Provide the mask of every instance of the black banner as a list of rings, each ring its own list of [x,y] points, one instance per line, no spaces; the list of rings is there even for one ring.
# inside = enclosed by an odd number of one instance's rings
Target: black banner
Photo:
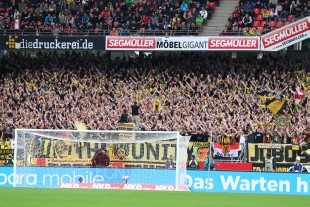
[[[27,36],[9,35],[7,36],[0,36],[0,49],[19,49],[50,50],[105,50],[105,37],[99,36],[81,36],[77,37],[69,36],[62,36],[58,37],[50,36]]]

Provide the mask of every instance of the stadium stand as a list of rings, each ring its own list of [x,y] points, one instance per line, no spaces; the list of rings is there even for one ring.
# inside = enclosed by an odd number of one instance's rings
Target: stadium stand
[[[232,13],[228,19],[227,23],[224,30],[221,35],[253,35],[258,36],[264,34],[288,24],[297,20],[304,17],[309,16],[310,2],[307,0],[302,0],[298,1],[288,0],[271,1],[267,0],[256,1],[252,0],[240,0],[239,4]],[[260,32],[250,32],[254,30]]]
[[[75,121],[84,122],[88,130],[115,130],[119,125],[119,117],[124,109],[130,110],[131,105],[136,100],[141,106],[139,130],[178,130],[185,134],[208,134],[212,129],[216,135],[225,135],[236,136],[260,132],[271,136],[290,137],[300,137],[309,123],[307,117],[308,89],[306,85],[310,60],[309,57],[289,55],[285,57],[276,57],[266,54],[262,60],[258,60],[254,57],[248,56],[233,59],[223,54],[215,56],[204,56],[197,54],[185,53],[177,56],[169,54],[150,57],[139,56],[135,58],[111,60],[108,56],[90,53],[81,54],[75,52],[63,54],[51,53],[37,53],[34,58],[17,53],[1,58],[0,99],[1,129],[4,134],[4,139],[12,137],[14,128],[67,129],[75,129]],[[274,126],[274,115],[282,115],[291,123],[288,127]]]
[[[0,32],[5,34],[12,33],[17,34],[21,33],[26,34],[32,33],[61,35],[63,34],[70,35],[77,32],[83,32],[83,34],[110,35],[193,35],[202,30],[201,16],[203,19],[203,23],[206,23],[206,19],[211,17],[217,5],[219,5],[219,0],[206,0],[200,1],[186,0],[180,3],[177,1],[149,0],[137,1],[128,0],[118,1],[101,1],[91,0],[87,1],[75,0],[53,0],[49,1],[29,0],[18,0],[14,1],[1,1],[0,6]]]

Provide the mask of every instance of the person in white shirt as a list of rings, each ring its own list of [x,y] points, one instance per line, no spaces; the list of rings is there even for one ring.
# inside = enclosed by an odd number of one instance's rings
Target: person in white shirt
[[[15,20],[13,21],[12,22],[12,29],[21,29],[21,22],[19,18],[19,16],[16,16]]]
[[[204,19],[204,23],[203,21],[204,25],[207,25],[207,21],[208,13],[203,6],[200,12],[198,12],[202,15],[200,16]]]

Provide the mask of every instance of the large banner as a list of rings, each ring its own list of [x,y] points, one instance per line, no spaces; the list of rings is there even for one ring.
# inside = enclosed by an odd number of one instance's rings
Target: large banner
[[[282,163],[283,164],[288,164],[292,165],[295,163],[297,155],[298,157],[299,155],[301,159],[301,163],[306,164],[308,163],[308,160],[302,155],[300,155],[300,151],[293,150],[292,147],[294,145],[288,144],[262,144],[248,143],[248,162],[260,164],[262,163],[267,152],[267,151],[271,152],[271,155],[276,158],[277,166],[280,167]],[[307,153],[310,153],[310,149],[308,149]]]
[[[149,168],[160,167],[164,167],[167,159],[171,154],[174,158],[176,155],[176,141],[167,141],[135,143],[115,144],[82,143],[59,140],[42,139],[37,140],[32,144],[36,147],[33,147],[31,152],[29,152],[32,159],[32,165],[47,166],[82,166],[89,165],[91,160],[95,153],[100,148],[105,148],[107,151],[114,166],[125,167],[144,167]]]
[[[252,50],[260,50],[260,37],[218,37],[198,36],[190,37],[192,36],[181,37],[177,37],[173,36],[169,37],[124,37],[106,36],[106,50],[113,50],[120,51],[124,50],[137,51],[210,51],[245,50],[245,51]]]
[[[306,195],[310,195],[310,185],[309,174],[295,173],[277,173],[255,172],[244,172],[222,171],[211,171],[210,176],[204,171],[191,171],[187,170],[187,182],[191,191],[198,192],[218,192],[241,193],[269,194],[283,194]]]
[[[97,183],[91,188],[109,189],[116,184],[124,183],[122,179],[125,175],[129,177],[127,185],[123,185],[123,189],[133,189],[140,190],[153,184],[154,189],[161,190],[164,188],[173,190],[173,186],[175,183],[175,170],[161,169],[129,169],[107,168],[94,170],[89,168],[34,167],[32,168],[27,168],[27,175],[22,171],[16,178],[18,186],[39,187],[86,187],[79,184],[81,179],[85,183]],[[309,174],[297,173],[276,173],[254,172],[210,171],[210,173],[198,170],[188,170],[180,179],[180,183],[185,182],[188,186],[187,191],[202,192],[216,192],[239,193],[268,194],[308,195],[310,195],[310,185]],[[5,186],[10,188],[13,184],[13,167],[2,167],[0,175],[0,187]]]
[[[6,36],[0,36],[0,49],[28,49],[39,50],[43,49],[50,50],[105,50],[105,44],[104,37],[96,36],[82,36],[78,37],[70,36],[62,36],[58,37],[50,36],[27,36],[10,35]]]
[[[307,17],[296,22],[285,26],[279,29],[273,31],[261,37],[261,50],[264,51],[278,51],[284,49],[301,41],[308,39],[310,36],[310,17]]]
[[[130,50],[139,51],[143,50],[152,51],[182,51],[186,50],[195,51],[200,51],[207,50],[208,46],[208,38],[203,36],[199,37],[124,37],[106,36],[106,50]]]

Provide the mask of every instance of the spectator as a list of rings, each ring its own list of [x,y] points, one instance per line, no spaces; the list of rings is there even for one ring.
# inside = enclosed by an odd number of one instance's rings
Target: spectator
[[[113,28],[110,32],[110,36],[118,36],[118,31],[114,26]]]
[[[251,27],[252,25],[253,20],[252,22],[252,17],[250,17],[247,13],[244,18],[242,20],[242,27]]]
[[[198,163],[196,159],[195,160],[195,155],[193,155],[192,154],[191,159],[188,164],[188,168],[191,169],[198,169]]]
[[[19,16],[16,16],[15,20],[13,21],[12,22],[12,29],[16,29],[17,30],[21,29],[21,22],[19,18]]]
[[[180,7],[181,11],[185,12],[188,8],[188,4],[184,1],[183,1]]]
[[[246,2],[244,6],[244,11],[247,13],[249,13],[252,8],[250,2]]]
[[[195,21],[196,24],[198,28],[198,31],[202,31],[203,29],[203,22],[204,20],[202,16],[200,15],[202,14],[198,14],[198,16]]]
[[[4,165],[11,166],[15,165],[14,164],[14,162],[12,154],[9,154],[8,157],[7,157],[5,162]]]
[[[127,111],[128,110],[124,109],[122,114],[121,115],[119,122],[120,123],[128,123],[129,122],[128,113],[127,115]]]
[[[106,154],[106,150],[99,149],[99,152],[95,154],[94,158],[92,159],[95,164],[95,167],[98,168],[104,168],[109,166],[110,164],[110,159],[107,153]]]
[[[53,15],[52,17],[50,13],[46,16],[45,20],[45,24],[49,26],[51,25],[52,22],[53,24],[54,20]]]
[[[135,101],[133,105],[131,106],[132,112],[132,120],[134,124],[135,122],[135,129],[136,131],[139,127],[140,118],[139,115],[139,110],[140,106],[138,105],[136,101]]]
[[[303,168],[303,166],[300,162],[300,157],[297,157],[296,159],[296,163],[293,165],[292,172],[302,172]]]
[[[84,13],[84,14],[82,18],[82,24],[85,28],[86,27],[89,21],[89,16],[88,18],[87,13]]]
[[[205,9],[206,8],[202,7],[200,12],[199,13],[203,19],[203,24],[206,25],[207,25],[207,21],[208,13]]]
[[[276,161],[274,157],[272,157],[270,152],[267,152],[266,156],[262,164],[260,169],[262,169],[260,170],[264,169],[264,171],[269,172],[275,172],[276,170]]]

